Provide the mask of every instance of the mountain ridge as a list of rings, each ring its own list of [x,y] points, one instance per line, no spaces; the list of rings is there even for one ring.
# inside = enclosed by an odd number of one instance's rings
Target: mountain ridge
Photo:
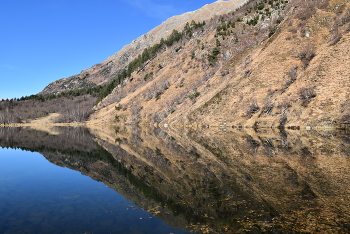
[[[53,93],[57,94],[58,93],[81,88],[91,87],[95,85],[103,85],[112,79],[134,58],[146,48],[153,45],[161,40],[161,38],[165,38],[170,35],[174,29],[181,30],[187,22],[192,20],[199,21],[207,20],[211,17],[233,11],[245,4],[249,0],[231,0],[229,1],[217,1],[211,4],[207,4],[200,9],[171,17],[147,33],[132,41],[130,44],[126,45],[120,50],[107,58],[104,62],[94,65],[90,68],[84,70],[79,74],[74,75],[67,78],[60,79],[52,82],[41,91],[38,95],[45,95]]]

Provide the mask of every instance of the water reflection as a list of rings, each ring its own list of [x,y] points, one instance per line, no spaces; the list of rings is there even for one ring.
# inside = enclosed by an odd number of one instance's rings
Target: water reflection
[[[171,227],[154,216],[138,207],[133,203],[106,186],[123,176],[114,171],[118,163],[109,153],[95,142],[92,135],[85,129],[55,129],[56,134],[52,135],[44,132],[15,128],[1,129],[1,146],[37,151],[41,153],[32,153],[19,150],[12,150],[0,149],[0,233],[177,233],[182,234],[187,232]],[[43,158],[40,154],[53,163],[62,167],[55,166]],[[77,170],[90,177],[82,176]],[[102,181],[98,183],[90,178]],[[70,170],[64,167],[75,169]]]
[[[173,227],[198,233],[317,233],[321,232],[340,233],[348,233],[350,228],[350,136],[345,133],[335,132],[274,131],[266,130],[255,131],[250,129],[225,131],[218,129],[176,129],[142,128],[122,126],[105,126],[97,129],[67,128],[55,129],[56,135],[24,129],[0,129],[0,147],[20,148],[39,152],[52,163],[78,171],[110,187],[141,208],[150,212]]]

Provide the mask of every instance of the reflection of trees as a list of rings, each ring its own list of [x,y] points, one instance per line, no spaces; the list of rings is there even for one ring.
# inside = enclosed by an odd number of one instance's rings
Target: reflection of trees
[[[128,183],[137,188],[145,197],[154,201],[161,207],[168,209],[180,220],[186,220],[187,225],[200,223],[202,225],[206,225],[214,220],[217,226],[221,226],[228,225],[232,219],[238,219],[245,215],[250,216],[246,210],[256,210],[265,217],[269,216],[271,218],[270,210],[263,201],[258,202],[247,192],[245,188],[234,180],[230,181],[228,176],[226,183],[223,186],[221,175],[216,175],[198,162],[198,157],[193,157],[194,147],[189,150],[182,146],[173,138],[163,131],[159,131],[159,129],[154,129],[153,134],[143,134],[139,131],[141,140],[138,147],[131,143],[125,143],[130,141],[124,140],[121,146],[106,142],[99,141],[121,164],[120,168],[128,179]],[[135,196],[132,200],[145,209],[151,210],[150,206],[146,205],[144,201],[135,201]],[[162,212],[156,215],[170,223],[175,222],[168,218]],[[228,206],[225,200],[230,197],[236,198],[235,202]],[[133,133],[138,132],[134,129],[130,129],[130,139],[134,139]],[[118,131],[118,137],[127,138],[127,135]],[[119,188],[118,192],[123,193]],[[147,146],[143,143],[147,142]],[[157,210],[153,213],[158,213]]]
[[[156,128],[148,132],[132,129],[119,132],[118,136],[126,140],[119,146],[128,152],[127,156],[114,151],[114,145],[100,140],[100,143],[128,168],[132,168],[130,172],[149,186],[157,190],[159,194],[164,194],[168,199],[184,206],[183,212],[188,223],[195,231],[202,232],[210,230],[214,232],[241,232],[245,230],[249,232],[277,231],[288,232],[318,232],[326,230],[349,230],[345,223],[349,223],[348,203],[349,195],[343,188],[348,186],[350,181],[346,176],[346,171],[349,171],[349,161],[345,153],[350,147],[347,136],[332,133],[333,138],[301,132],[273,132],[265,131],[258,133],[253,132],[249,134],[242,132],[225,133],[220,131],[199,131],[180,129],[163,131]],[[139,144],[134,147],[130,140],[135,139],[134,132],[138,132]],[[344,173],[337,173],[341,166]],[[191,217],[188,211],[196,215]],[[341,165],[335,163],[341,161]]]
[[[266,131],[257,133],[253,132],[247,133],[240,131],[226,133],[218,130],[208,130],[170,129],[166,132],[158,128],[145,129],[121,127],[117,129],[110,128],[102,131],[111,137],[97,139],[98,145],[93,143],[93,139],[87,130],[74,128],[67,130],[60,129],[62,135],[54,136],[39,132],[28,131],[21,129],[0,129],[0,145],[8,147],[18,147],[40,151],[49,160],[58,165],[78,170],[96,180],[103,182],[142,208],[148,210],[173,226],[202,233],[285,232],[290,233],[331,231],[336,233],[349,229],[349,193],[348,188],[350,184],[349,171],[349,155],[350,143],[348,135],[326,134],[307,134],[300,131],[279,133]],[[120,139],[116,144],[113,139]],[[98,130],[93,131],[98,136]]]
[[[46,132],[38,131],[33,130],[28,128],[19,128],[5,127],[0,129],[0,147],[13,148],[19,148],[28,150],[41,152],[43,150],[47,149],[67,151],[81,151],[88,152],[96,148],[92,136],[86,128],[76,127],[58,127],[52,128],[60,134],[58,135],[53,135]]]
[[[269,226],[278,226],[291,232],[309,232],[313,233],[332,230],[336,233],[340,230],[348,230],[350,217],[349,211],[349,191],[343,191],[349,185],[350,179],[347,175],[350,168],[350,161],[344,152],[349,150],[350,144],[343,139],[348,139],[347,135],[343,135],[336,132],[329,134],[329,136],[310,133],[306,134],[302,132],[275,133],[267,131],[258,133],[253,132],[248,134],[241,132],[223,133],[210,131],[210,135],[205,132],[191,132],[187,135],[196,142],[199,142],[229,168],[231,173],[235,172],[242,178],[241,182],[252,188],[254,193],[262,198],[279,213],[278,219],[273,220]],[[221,150],[223,157],[217,154],[217,147]]]

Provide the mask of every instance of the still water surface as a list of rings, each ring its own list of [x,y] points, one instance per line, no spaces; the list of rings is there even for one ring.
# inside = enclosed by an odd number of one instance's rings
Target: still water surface
[[[51,164],[41,154],[18,150],[0,148],[0,233],[187,233],[187,232],[173,228],[151,214],[141,209],[101,182],[96,181],[76,171]]]
[[[305,131],[262,129],[161,129],[152,127],[144,129],[128,126],[102,126],[98,129],[72,128],[55,128],[38,131],[22,128],[0,128],[0,173],[0,233],[189,233],[350,233],[350,132]]]

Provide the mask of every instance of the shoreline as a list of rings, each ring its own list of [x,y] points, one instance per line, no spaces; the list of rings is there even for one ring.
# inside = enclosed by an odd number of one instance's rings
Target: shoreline
[[[192,124],[180,125],[182,124],[173,124],[175,125],[169,124],[158,123],[150,124],[128,124],[124,123],[102,122],[91,122],[86,122],[62,123],[54,123],[50,122],[42,123],[20,123],[4,124],[0,124],[0,128],[7,127],[74,127],[83,126],[87,127],[92,126],[120,125],[124,125],[147,126],[152,126],[160,128],[173,128],[171,127],[182,128],[184,127],[189,128],[197,128],[195,129],[204,128],[202,129],[209,128],[232,129],[257,129],[255,130],[264,129],[270,129],[291,130],[296,131],[300,130],[304,130],[308,131],[313,130],[333,131],[346,130],[350,130],[350,124],[340,124],[329,126],[284,126],[283,128],[279,128],[275,126],[242,126],[215,124],[210,125]]]

